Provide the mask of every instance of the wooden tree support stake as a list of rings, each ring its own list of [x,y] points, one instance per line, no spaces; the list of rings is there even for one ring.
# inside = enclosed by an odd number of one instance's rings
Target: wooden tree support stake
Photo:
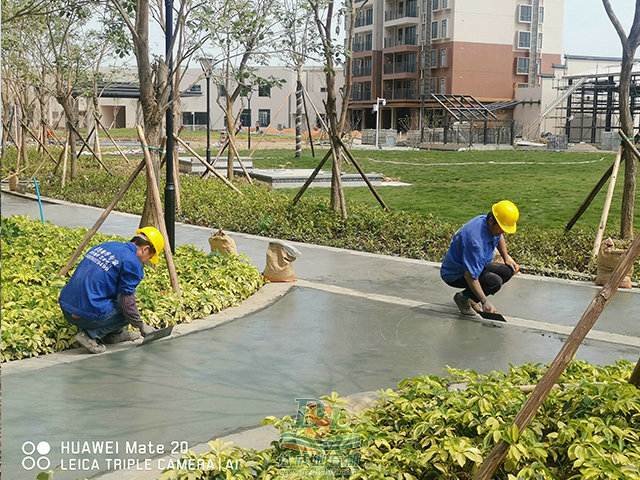
[[[181,294],[176,270],[170,245],[168,239],[169,238],[164,218],[161,199],[153,166],[145,136],[142,128],[139,124],[136,128],[143,150],[144,161],[149,181],[148,183],[151,187],[154,205],[155,207],[160,231],[165,239],[164,250],[166,262],[170,277],[171,284],[175,293],[179,296]]]
[[[377,192],[372,184],[347,147],[342,140],[343,139],[337,138],[342,148],[358,171],[363,179],[366,183],[373,194],[383,208],[388,212],[391,211]]]
[[[624,148],[623,144],[621,143],[613,165],[608,188],[598,229],[592,252],[592,258],[596,260],[601,245],[610,209],[618,172],[619,169]]]
[[[243,195],[242,192],[218,172],[201,157],[187,144],[183,140],[178,137],[174,135],[174,138],[185,148],[199,160],[204,164],[206,168],[224,182],[227,186],[241,195]]]
[[[269,129],[281,111],[288,99],[296,88],[295,85],[291,91],[287,94],[280,107],[273,118],[269,124],[265,129],[255,146],[250,152],[249,157],[252,158],[256,150],[266,134],[268,129]],[[250,129],[250,124],[249,127]]]
[[[28,126],[29,125],[25,124],[22,120],[20,122],[22,125],[26,130],[39,144],[43,149],[50,159],[57,165],[58,162],[55,159],[51,154],[47,148],[38,137],[38,136],[34,134]],[[38,169],[40,168],[39,166]]]
[[[541,405],[574,356],[580,345],[616,292],[622,280],[635,260],[640,254],[640,233],[632,243],[627,252],[614,270],[609,280],[592,301],[549,368],[512,422],[511,426],[516,426],[519,432],[523,432],[527,427]],[[473,478],[475,480],[490,480],[506,456],[510,447],[508,443],[501,439],[494,447]]]
[[[96,112],[94,112],[94,116],[97,123],[102,129],[113,144],[120,154],[129,165],[131,164],[131,163],[119,146],[101,122]]]
[[[67,274],[91,239],[99,229],[113,209],[133,183],[135,179],[145,166],[145,162],[143,159],[116,195],[112,201],[105,209],[94,225],[86,235],[67,263],[57,275],[61,277]],[[66,159],[64,160],[65,166],[62,171],[66,173]],[[65,150],[67,148],[65,144]]]
[[[329,150],[325,155],[314,171],[312,173],[305,183],[300,189],[292,201],[292,205],[295,205],[309,186],[313,181],[323,166],[331,155],[333,151]]]
[[[113,176],[113,175],[106,166],[100,158],[87,143],[77,129],[73,124],[69,123],[69,125],[86,147],[87,149],[94,157],[105,170],[108,174]]]
[[[233,150],[233,155],[237,158],[240,165],[249,184],[253,185],[253,182],[243,163],[235,144],[233,140],[229,137],[230,144],[230,148]],[[233,158],[232,161],[234,161]]]

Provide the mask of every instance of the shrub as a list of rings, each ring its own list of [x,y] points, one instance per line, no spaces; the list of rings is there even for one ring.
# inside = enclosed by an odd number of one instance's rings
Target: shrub
[[[343,415],[340,430],[358,434],[361,440],[359,466],[345,475],[335,469],[334,474],[354,479],[471,479],[498,439],[503,439],[510,444],[507,457],[493,478],[511,480],[640,479],[640,390],[626,382],[633,367],[628,361],[619,361],[615,365],[598,367],[585,362],[572,362],[560,380],[563,388],[551,392],[530,425],[522,433],[508,427],[527,397],[518,387],[538,382],[546,369],[540,364],[527,364],[502,372],[479,375],[471,370],[448,369],[450,377],[425,376],[403,380],[398,389],[381,392],[381,400],[377,406],[354,416]],[[174,469],[165,471],[160,480],[173,480],[282,478],[291,472],[281,459],[288,451],[277,443],[270,449],[262,451],[233,447],[219,439],[210,443],[211,451],[198,455],[190,453],[182,458],[204,459],[230,458],[238,461],[238,469],[233,471],[200,471]],[[268,417],[263,423],[274,425],[282,433],[296,428],[291,418]],[[302,467],[292,478],[328,478],[313,475]],[[339,405],[341,400],[335,395],[321,398],[326,405]],[[457,382],[466,382],[466,389],[449,390],[448,385]]]
[[[72,230],[47,223],[44,229],[40,222],[30,221],[25,217],[2,218],[2,337],[2,362],[69,349],[77,330],[64,319],[57,302],[61,288],[65,285],[67,280],[56,276],[89,230],[83,228]],[[262,276],[245,256],[206,254],[194,247],[188,245],[178,247],[174,258],[182,296],[177,298],[171,287],[168,271],[163,256],[157,269],[146,269],[144,279],[137,289],[136,296],[143,320],[156,328],[183,323],[237,304],[263,286]],[[97,234],[92,240],[92,245],[110,240],[125,240],[119,237]]]

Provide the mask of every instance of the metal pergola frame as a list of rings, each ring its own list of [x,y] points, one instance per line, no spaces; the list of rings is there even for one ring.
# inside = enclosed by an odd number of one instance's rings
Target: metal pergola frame
[[[458,121],[496,120],[499,120],[496,115],[472,95],[438,94],[431,93],[431,98],[435,99],[450,115]]]

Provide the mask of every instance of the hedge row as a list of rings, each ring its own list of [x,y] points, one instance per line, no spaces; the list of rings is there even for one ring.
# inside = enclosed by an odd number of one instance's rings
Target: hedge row
[[[330,210],[327,198],[303,197],[295,206],[291,206],[291,197],[263,187],[238,186],[245,195],[240,196],[215,179],[203,180],[199,177],[183,176],[181,180],[181,210],[178,214],[178,220],[188,223],[271,237],[383,254],[435,261],[442,261],[452,236],[460,225],[432,217],[398,211],[388,213],[379,208],[357,203],[349,203],[346,221]],[[580,274],[594,276],[596,268],[589,255],[595,233],[579,229],[566,233],[561,229],[533,231],[522,228],[517,234],[508,236],[509,251],[521,266],[523,272],[540,275],[583,278]],[[45,181],[41,186],[42,194],[79,203],[104,207],[112,200],[124,181],[123,177],[108,175],[101,171],[81,176],[62,190],[58,180]],[[132,213],[141,213],[146,186],[143,179],[139,178],[117,208]],[[635,271],[635,281],[640,277],[640,260]]]

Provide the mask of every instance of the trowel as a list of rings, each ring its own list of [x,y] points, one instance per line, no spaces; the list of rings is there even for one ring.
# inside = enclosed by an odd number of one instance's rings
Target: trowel
[[[158,340],[166,337],[171,334],[173,329],[173,325],[171,326],[156,330],[147,334],[144,338],[140,345],[144,345]]]
[[[482,312],[478,312],[483,318],[493,320],[504,322],[506,322],[506,319],[499,313]]]

